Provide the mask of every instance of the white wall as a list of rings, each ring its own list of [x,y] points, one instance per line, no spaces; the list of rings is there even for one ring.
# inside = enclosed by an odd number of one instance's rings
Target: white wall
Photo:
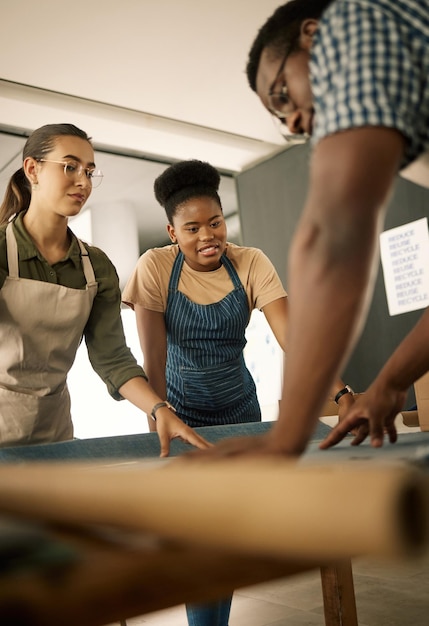
[[[93,137],[95,143],[175,159],[200,158],[212,162],[216,167],[238,171],[248,163],[266,156],[285,143],[255,94],[249,89],[244,71],[249,48],[258,29],[278,4],[277,0],[238,0],[232,3],[227,0],[132,0],[99,3],[76,0],[69,6],[54,0],[44,0],[36,5],[28,0],[2,0],[0,27],[1,49],[0,64],[0,125],[32,130],[43,124],[68,121],[82,127]],[[29,92],[17,90],[26,85]]]
[[[0,30],[2,53],[0,57],[0,78],[86,99],[120,106],[154,115],[257,139],[281,143],[268,117],[247,85],[244,70],[249,48],[258,28],[279,4],[278,0],[235,0],[123,0],[119,2],[92,2],[76,0],[70,5],[53,0],[44,0],[36,5],[29,0],[2,0]]]

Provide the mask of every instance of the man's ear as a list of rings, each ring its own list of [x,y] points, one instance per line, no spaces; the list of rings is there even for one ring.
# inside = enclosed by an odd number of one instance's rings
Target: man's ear
[[[318,27],[318,20],[308,18],[301,23],[300,32],[300,47],[308,51],[309,51],[312,45],[313,36],[316,31]]]

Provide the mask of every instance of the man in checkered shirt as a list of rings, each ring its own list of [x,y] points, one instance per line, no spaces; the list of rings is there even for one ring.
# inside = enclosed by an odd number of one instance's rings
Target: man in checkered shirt
[[[429,150],[429,3],[425,0],[294,0],[279,8],[260,31],[249,54],[248,79],[264,105],[290,132],[311,134],[314,147],[310,168],[310,188],[289,258],[289,282],[291,331],[285,376],[282,408],[276,428],[275,439],[282,442],[283,452],[301,453],[310,437],[332,377],[339,372],[354,345],[365,318],[375,279],[374,263],[378,239],[389,194],[397,172]],[[333,445],[355,426],[360,428],[355,444],[367,436],[369,417],[372,445],[382,446],[384,426],[392,442],[396,439],[394,419],[403,406],[409,386],[429,369],[429,311],[425,311],[420,323],[390,360],[362,399],[353,405],[346,420],[338,426],[324,445]],[[294,407],[293,414],[288,414],[287,406]],[[429,167],[425,174],[429,184]]]
[[[340,373],[355,344],[365,320],[376,277],[377,243],[394,178],[399,171],[429,150],[429,0],[292,0],[276,10],[259,31],[250,51],[247,68],[248,81],[268,111],[277,118],[286,133],[312,135],[313,147],[308,194],[289,254],[290,335],[279,419],[269,433],[261,438],[247,438],[226,441],[210,450],[210,454],[238,455],[255,453],[298,455],[304,451],[314,429],[328,389],[336,375]],[[370,433],[372,446],[381,447],[385,428],[391,442],[396,441],[395,417],[402,408],[409,386],[429,369],[429,309],[390,359],[366,393],[354,403],[346,419],[337,426],[322,446],[334,445],[355,427],[358,433],[353,442],[359,443]],[[422,174],[429,180],[429,168]]]

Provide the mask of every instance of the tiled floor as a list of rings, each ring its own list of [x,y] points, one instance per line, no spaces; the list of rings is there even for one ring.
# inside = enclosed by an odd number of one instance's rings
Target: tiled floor
[[[395,562],[385,562],[361,559],[353,562],[353,574],[359,626],[429,626],[429,553],[418,560],[405,563]],[[325,626],[320,576],[319,571],[305,574],[238,590],[234,593],[230,621],[230,626]],[[184,606],[179,606],[170,609],[127,620],[127,626],[188,626]],[[413,432],[418,430],[405,428],[399,418],[396,425],[399,431]],[[326,423],[334,423],[335,419],[325,418]]]
[[[358,618],[359,626],[427,626],[429,622],[429,554],[423,560],[406,564],[377,562],[362,560],[353,563],[353,570]],[[311,573],[238,590],[234,595],[230,620],[230,626],[324,626],[323,604],[319,572]],[[166,610],[127,620],[127,626],[186,626],[187,622],[184,607],[181,606]]]

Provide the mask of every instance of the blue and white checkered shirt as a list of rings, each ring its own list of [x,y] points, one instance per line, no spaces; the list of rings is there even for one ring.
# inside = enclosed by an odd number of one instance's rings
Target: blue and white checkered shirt
[[[311,61],[311,76],[315,105],[315,126],[313,130],[313,143],[337,131],[370,125],[396,128],[409,140],[402,166],[407,165],[429,148],[429,0],[334,0],[323,15],[314,39]]]

